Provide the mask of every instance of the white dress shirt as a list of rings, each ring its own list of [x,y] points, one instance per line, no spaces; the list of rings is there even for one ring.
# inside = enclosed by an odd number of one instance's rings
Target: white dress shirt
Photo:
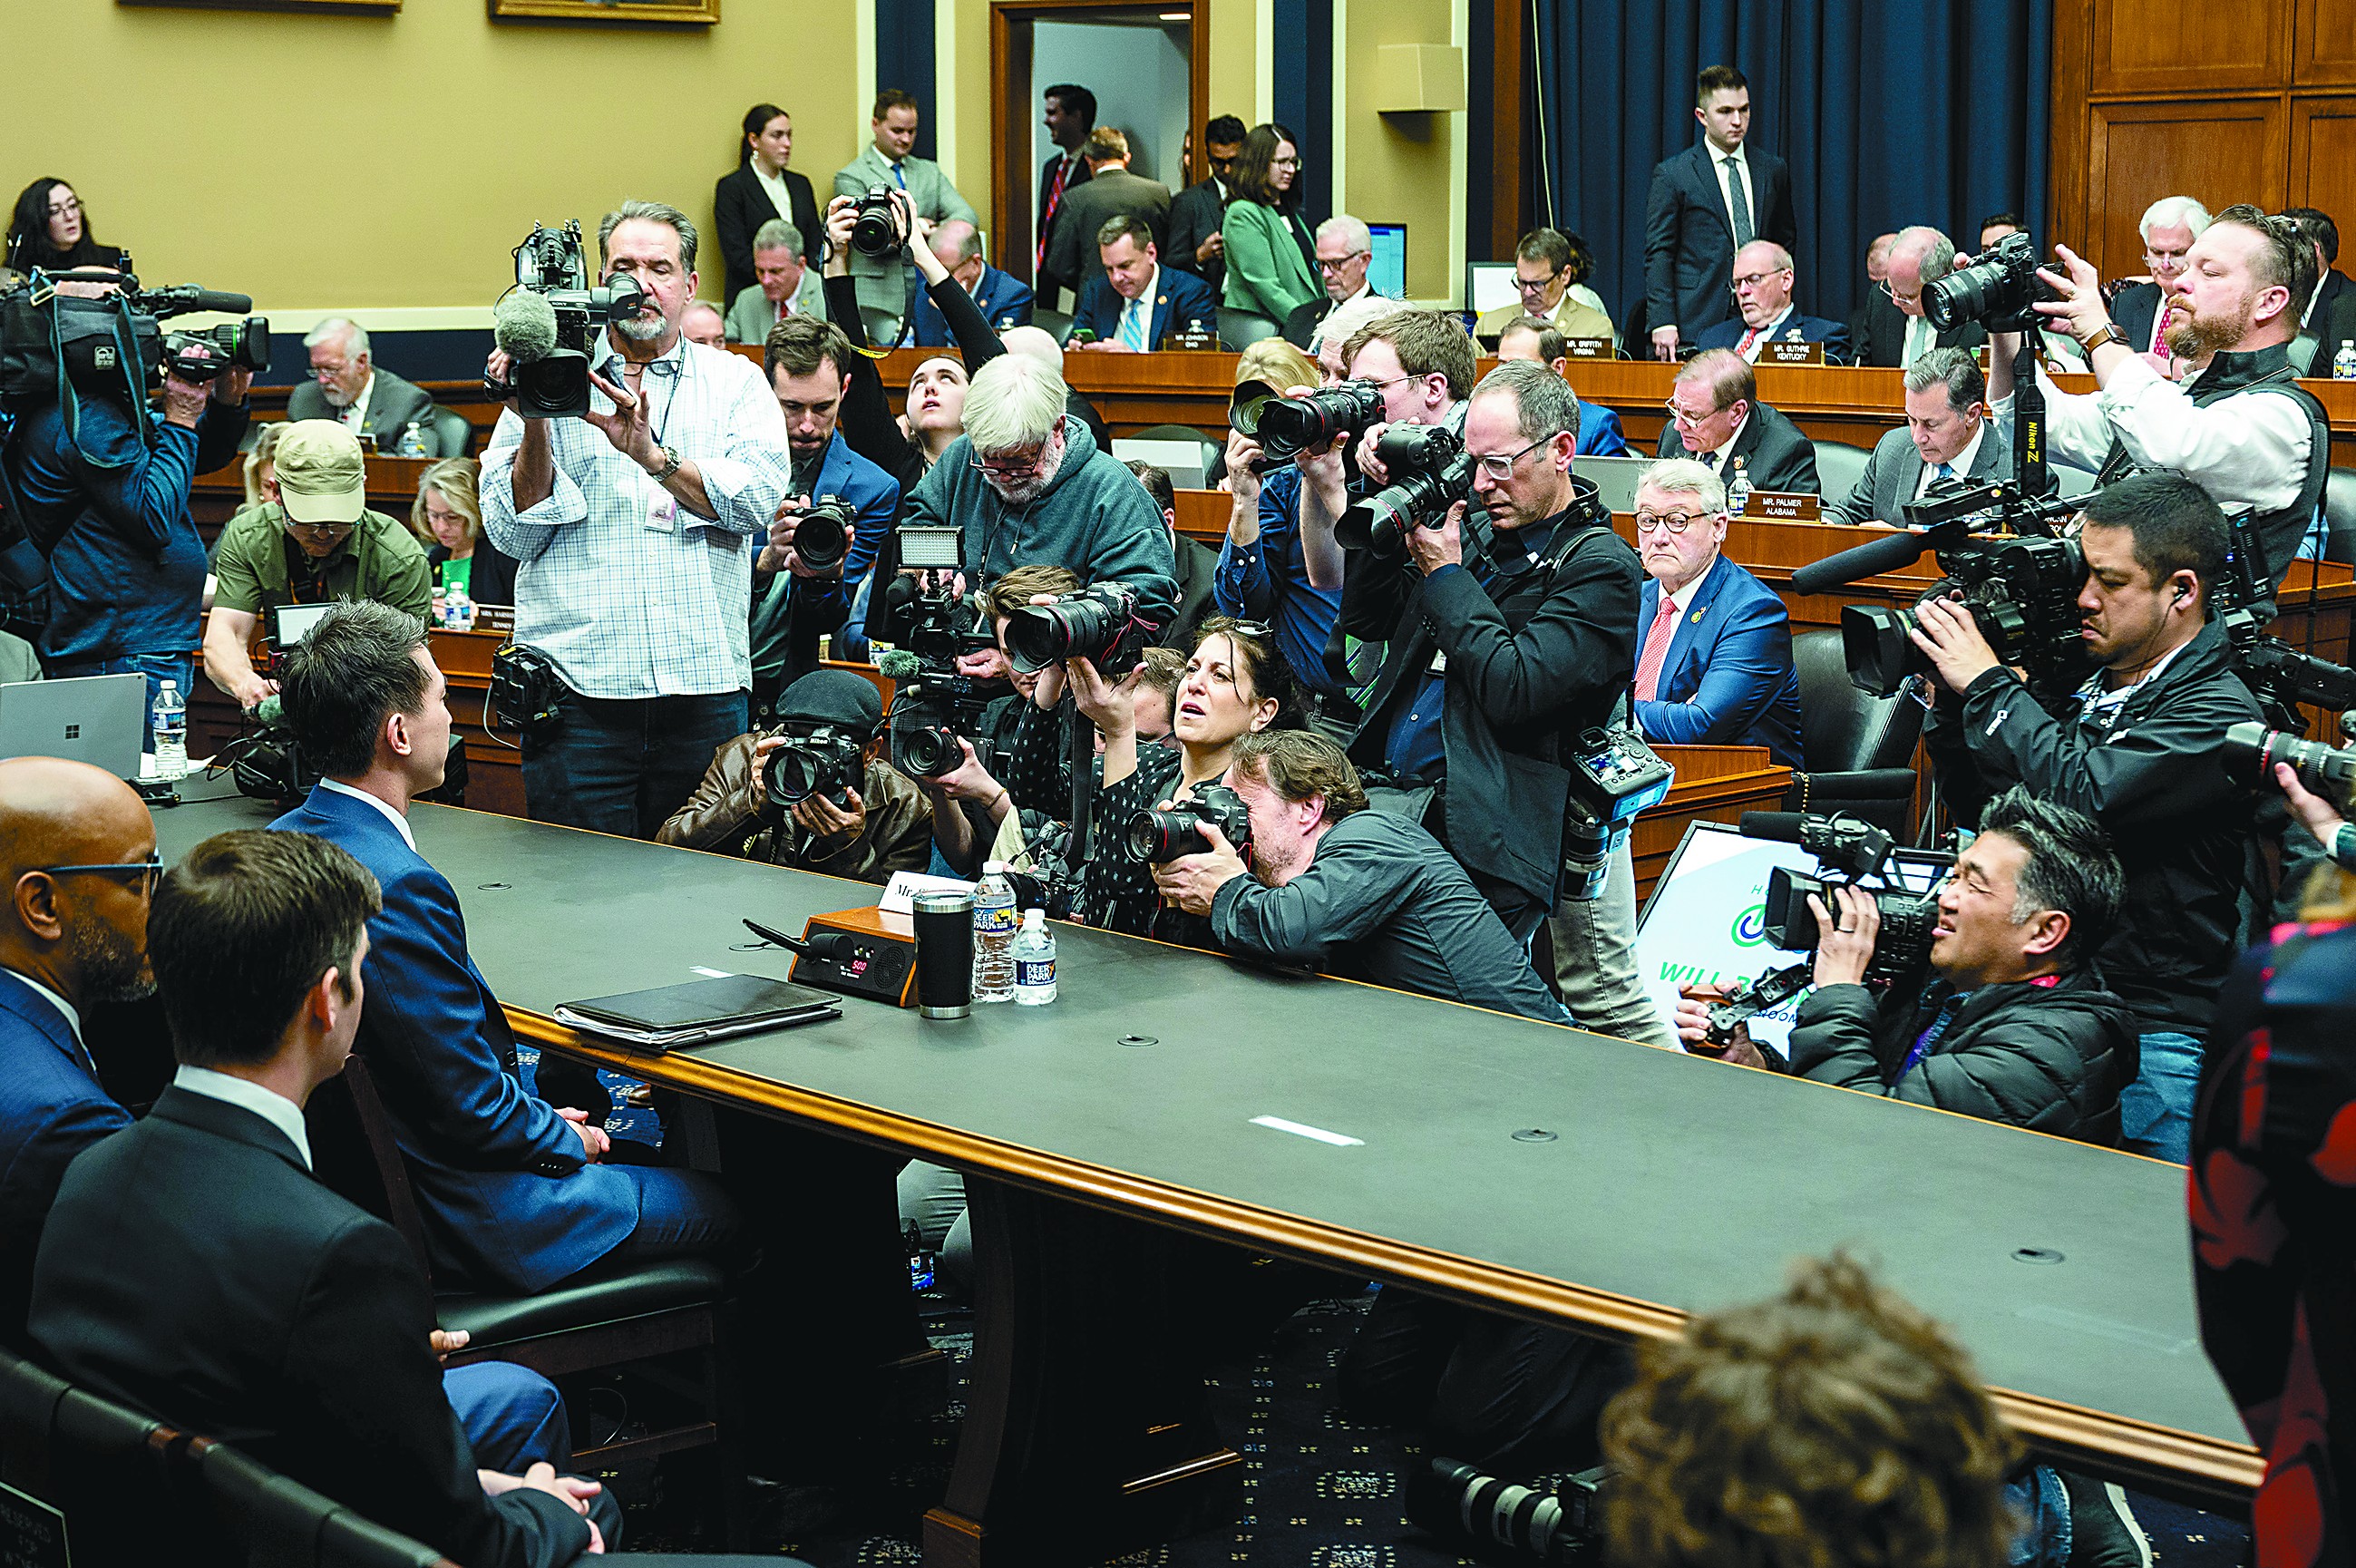
[[[1925,316],[1908,316],[1906,332],[1901,350],[1900,369],[1910,369],[1924,355],[1936,347],[1937,329]]]
[[[287,1137],[294,1146],[306,1170],[314,1165],[302,1108],[282,1096],[249,1080],[200,1067],[179,1065],[174,1079],[174,1087],[245,1109],[263,1118]]]
[[[1151,350],[1155,346],[1151,335],[1152,317],[1158,295],[1161,268],[1157,261],[1143,290],[1136,298],[1124,301],[1123,307],[1116,321],[1114,341],[1120,343],[1128,343],[1127,328],[1133,317],[1142,318],[1139,328],[1143,349]]]
[[[417,847],[412,830],[404,815],[384,800],[368,792],[334,779],[321,779],[321,788],[363,801],[386,817],[396,828],[412,851],[416,851]]]
[[[482,462],[480,491],[485,535],[518,562],[515,638],[545,652],[574,692],[607,700],[727,693],[750,688],[748,628],[753,563],[778,503],[787,492],[792,468],[783,416],[758,365],[740,355],[680,339],[647,369],[640,385],[655,439],[697,466],[714,520],[690,513],[648,472],[583,419],[548,421],[554,475],[552,494],[524,512],[514,505],[513,471],[524,421],[504,410]],[[596,370],[620,385],[623,362],[607,336],[593,344]],[[593,408],[609,413],[614,403],[592,387]]]
[[[1961,478],[1968,476],[1987,435],[1990,421],[1984,416],[1966,446],[1948,463],[1954,477]],[[1912,499],[1921,499],[1936,479],[1936,465],[1925,463],[1918,478]]]
[[[1702,461],[1723,479],[1730,476],[1729,458],[1745,429],[1751,415],[1748,412],[1722,445],[1715,448],[1689,454],[1696,460]]]
[[[748,165],[756,180],[766,193],[777,217],[791,224],[794,220],[790,194],[782,177],[782,172],[773,176],[763,172],[759,159],[755,156]],[[805,250],[816,245],[819,236],[800,235],[800,240]]]
[[[1688,612],[1698,590],[1715,566],[1719,557],[1714,555],[1703,570],[1668,597],[1677,610],[1677,620],[1682,620]],[[1707,520],[1697,519],[1688,525],[1694,527],[1703,526]]]
[[[369,376],[359,394],[350,404],[337,413],[337,420],[348,429],[356,433],[365,430],[368,411],[371,401],[375,376],[371,366]]]
[[[1738,350],[1747,362],[1756,363],[1764,343],[1772,339],[1795,315],[1795,306],[1787,301],[1786,306],[1772,321],[1754,330],[1746,327],[1744,338],[1739,340]]]
[[[1739,177],[1742,183],[1745,206],[1752,231],[1751,239],[1758,239],[1760,232],[1760,217],[1753,182],[1748,166],[1746,145],[1739,145],[1731,153],[1724,153],[1705,138],[1704,146],[1709,157],[1720,188],[1722,209],[1726,212],[1731,231],[1733,207],[1730,180]],[[1731,158],[1735,166],[1730,171],[1726,160]]]

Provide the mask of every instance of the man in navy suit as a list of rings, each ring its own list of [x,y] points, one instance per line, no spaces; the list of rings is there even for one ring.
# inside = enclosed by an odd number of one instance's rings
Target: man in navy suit
[[[1495,355],[1501,362],[1521,360],[1542,361],[1569,381],[1569,361],[1565,335],[1548,319],[1525,316],[1509,322],[1499,335]],[[1633,456],[1617,412],[1582,397],[1579,400],[1580,432],[1573,456]]]
[[[2186,269],[2191,246],[2208,229],[2212,218],[2202,204],[2190,197],[2169,196],[2151,203],[2138,221],[2148,279],[2123,286],[2112,301],[2110,315],[2136,353],[2169,353],[2160,338],[2163,314],[2160,306],[2166,290]]]
[[[46,1219],[67,1166],[81,1150],[130,1124],[130,1118],[100,1084],[82,1035],[82,1011],[94,1004],[138,998],[153,985],[145,956],[145,928],[156,841],[150,813],[129,786],[100,768],[56,757],[22,757],[0,762],[0,877],[5,880],[6,904],[0,908],[0,1345],[20,1346],[33,1262]]]
[[[736,1235],[737,1212],[712,1177],[691,1171],[606,1161],[612,1141],[579,1110],[554,1108],[522,1087],[512,1035],[496,997],[468,956],[465,920],[450,882],[418,853],[406,819],[412,800],[442,782],[451,731],[445,688],[418,621],[387,607],[360,603],[336,607],[287,659],[282,686],[286,715],[303,749],[325,777],[305,803],[271,825],[314,834],[343,846],[374,874],[383,892],[362,977],[376,998],[358,1037],[380,1090],[417,1196],[434,1271],[494,1293],[536,1294],[606,1258],[634,1262],[720,1250]]]
[[[1161,265],[1150,226],[1141,218],[1124,216],[1107,220],[1097,239],[1104,273],[1083,290],[1074,321],[1075,335],[1085,328],[1095,340],[1073,347],[1127,351],[1152,351],[1167,332],[1200,328],[1215,333],[1218,308],[1206,285],[1194,274]]]
[[[1713,65],[1698,73],[1696,117],[1704,130],[1704,142],[1655,166],[1647,201],[1645,257],[1648,318],[1655,358],[1674,360],[1681,344],[1732,315],[1731,280],[1734,253],[1755,239],[1772,240],[1790,252],[1798,242],[1789,167],[1779,156],[1746,146],[1752,105],[1746,79],[1731,66]]]
[[[1799,313],[1793,302],[1794,269],[1791,253],[1779,243],[1757,240],[1736,253],[1731,284],[1740,318],[1719,322],[1695,339],[1700,349],[1730,349],[1755,366],[1765,344],[1770,340],[1824,344],[1826,363],[1845,364],[1851,354],[1847,328],[1844,324]]]
[[[996,331],[1032,323],[1035,300],[1032,287],[984,261],[980,233],[975,225],[961,219],[949,220],[932,230],[929,247],[955,281],[971,297],[985,321]],[[957,342],[945,317],[927,292],[920,292],[913,318],[914,342],[922,347],[953,347]]]
[[[1764,746],[1777,763],[1801,768],[1799,682],[1793,659],[1788,615],[1779,596],[1720,552],[1728,526],[1725,486],[1699,462],[1672,458],[1647,470],[1633,501],[1640,557],[1649,578],[1641,590],[1641,643],[1634,686],[1636,717],[1648,738],[1665,743]]]

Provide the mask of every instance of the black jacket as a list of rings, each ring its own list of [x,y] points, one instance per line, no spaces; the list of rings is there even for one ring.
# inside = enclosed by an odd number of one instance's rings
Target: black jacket
[[[1361,768],[1379,770],[1398,706],[1414,701],[1436,650],[1445,653],[1443,822],[1447,844],[1512,927],[1535,903],[1550,911],[1558,897],[1569,775],[1557,760],[1566,741],[1608,720],[1633,682],[1642,572],[1635,552],[1607,530],[1589,530],[1565,555],[1566,531],[1583,527],[1568,513],[1555,517],[1542,562],[1493,574],[1485,589],[1470,564],[1421,576],[1411,564],[1385,564],[1357,553],[1348,561],[1338,624],[1344,632],[1390,646],[1350,753]],[[1466,561],[1476,562],[1491,535],[1483,512],[1473,510],[1464,526]]]
[[[1737,249],[1724,192],[1719,181],[1711,145],[1706,139],[1655,166],[1646,203],[1645,263],[1647,321],[1652,329],[1675,324],[1688,343],[1710,327],[1736,314],[1730,288],[1732,262]],[[1795,252],[1799,244],[1790,167],[1783,159],[1754,145],[1744,149],[1755,209],[1750,213],[1754,238],[1768,240]]]
[[[1726,458],[1727,465],[1740,457],[1753,490],[1821,495],[1821,488],[1813,441],[1779,411],[1768,404],[1754,402],[1749,417]],[[1656,457],[1666,459],[1694,456],[1685,447],[1673,420],[1665,425],[1656,446]]]
[[[713,201],[715,239],[724,272],[723,306],[736,298],[741,290],[758,282],[754,271],[753,239],[762,224],[778,216],[767,192],[751,168],[749,159],[716,182]],[[792,211],[788,220],[798,231],[810,265],[819,266],[824,238],[820,212],[809,179],[788,168],[781,173]]]
[[[1923,736],[1949,805],[1959,823],[1975,823],[1987,800],[2018,782],[2040,798],[2087,812],[2107,830],[2126,875],[2118,927],[2097,957],[2103,976],[2135,1009],[2145,1031],[2203,1032],[2239,945],[2241,897],[2264,886],[2251,789],[2227,774],[2222,753],[2224,732],[2233,724],[2259,720],[2259,706],[2234,671],[2223,629],[2213,621],[2125,700],[2111,724],[2052,718],[2009,671],[1999,668],[1980,677],[1960,701],[1943,693]]]
[[[1919,1065],[1893,1084],[1889,1081],[1954,991],[1945,983],[1894,988],[1879,1000],[1862,984],[1832,985],[1815,991],[1800,1007],[1787,1046],[1792,1072],[1804,1078],[2113,1147],[2120,1134],[2119,1097],[2138,1066],[2137,1024],[2126,1001],[2103,986],[2099,976],[2083,969],[2064,975],[2050,988],[2024,982],[1986,986],[1965,1000]]]
[[[558,1498],[525,1488],[487,1498],[427,1338],[436,1320],[427,1283],[400,1234],[316,1180],[282,1132],[247,1110],[174,1087],[145,1120],[94,1146],[68,1171],[48,1221],[34,1279],[29,1330],[60,1375],[184,1429],[220,1438],[378,1523],[412,1536],[471,1568],[555,1568],[583,1555],[589,1527]]]
[[[1169,248],[1162,262],[1200,276],[1209,286],[1215,300],[1222,295],[1226,266],[1222,258],[1214,255],[1207,263],[1197,263],[1194,253],[1211,234],[1222,231],[1225,200],[1222,188],[1215,179],[1205,179],[1185,188],[1173,198],[1169,220]]]
[[[1864,305],[1851,322],[1856,365],[1898,368],[1902,355],[1910,319],[1878,285],[1869,292]],[[1985,328],[1976,322],[1966,322],[1935,334],[1935,347],[1958,347],[1973,350],[1987,339]]]

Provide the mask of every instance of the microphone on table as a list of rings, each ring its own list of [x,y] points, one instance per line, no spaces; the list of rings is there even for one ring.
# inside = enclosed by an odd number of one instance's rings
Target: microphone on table
[[[548,357],[557,347],[557,318],[552,306],[541,295],[519,288],[501,299],[493,306],[493,328],[495,342],[518,365],[528,364]]]
[[[817,931],[805,939],[798,939],[748,918],[743,918],[742,923],[763,940],[798,954],[832,962],[850,962],[858,956],[856,940],[847,933]]]
[[[1912,564],[1937,543],[1929,532],[1901,531],[1799,567],[1793,574],[1792,583],[1795,591],[1810,594],[1820,593],[1848,585],[1868,577]]]

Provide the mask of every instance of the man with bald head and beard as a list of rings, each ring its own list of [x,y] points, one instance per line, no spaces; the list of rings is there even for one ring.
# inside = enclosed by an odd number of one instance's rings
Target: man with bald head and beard
[[[99,1084],[96,1064],[83,1040],[83,1012],[96,1004],[140,999],[153,990],[145,941],[149,902],[157,872],[154,823],[131,787],[100,768],[54,757],[22,757],[0,762],[0,1344],[21,1347],[34,1257],[49,1208],[69,1164],[87,1146],[130,1124],[130,1117]]]

